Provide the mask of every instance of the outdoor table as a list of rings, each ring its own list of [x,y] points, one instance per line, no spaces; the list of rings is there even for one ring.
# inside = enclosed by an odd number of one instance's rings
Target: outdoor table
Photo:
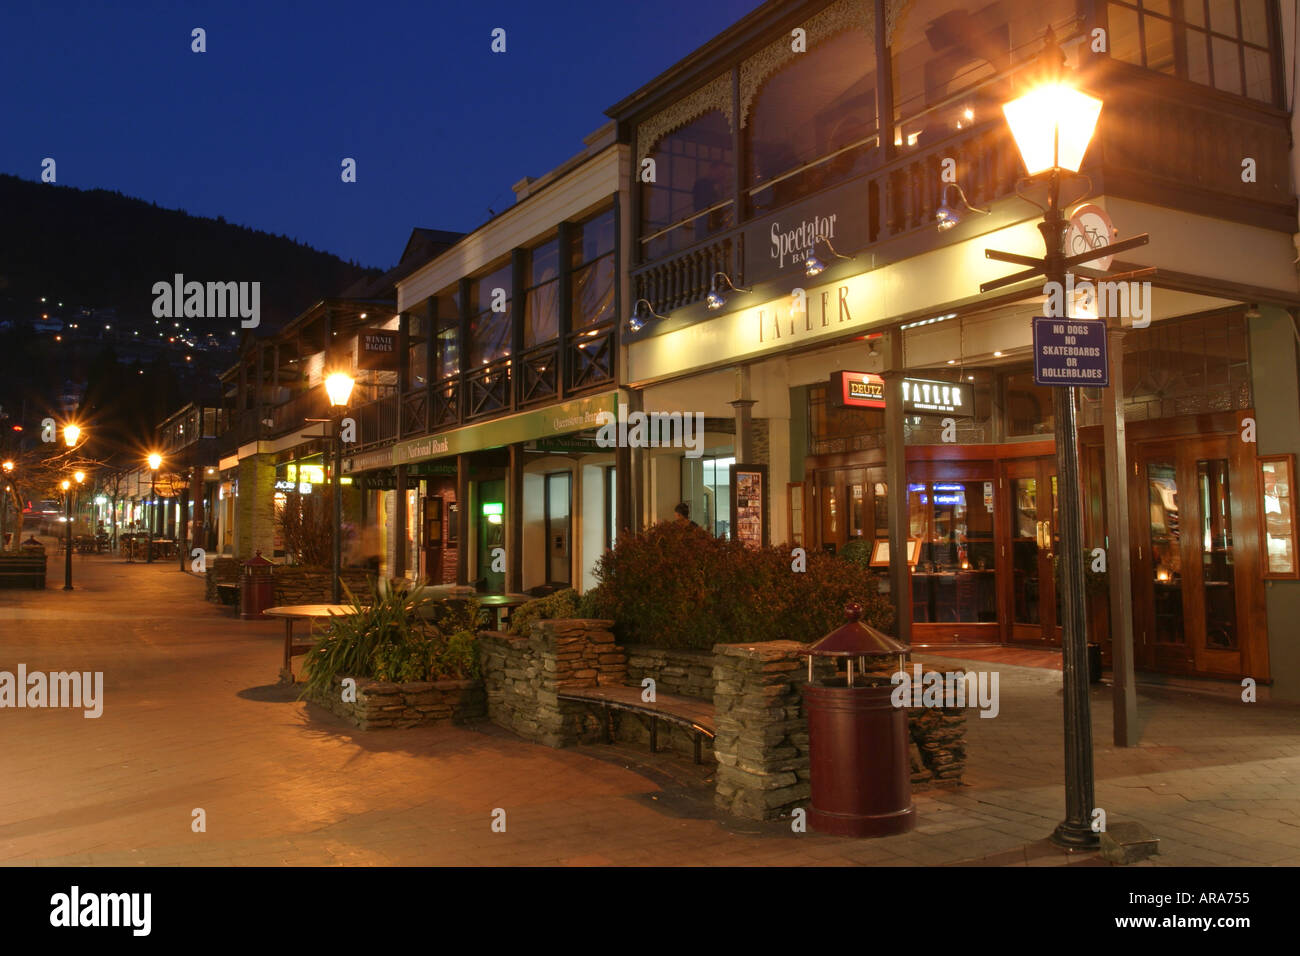
[[[502,626],[502,611],[508,612],[532,600],[531,596],[526,594],[509,593],[505,594],[483,595],[477,597],[478,604],[482,607],[492,609],[496,629],[500,630]]]
[[[320,619],[353,615],[356,609],[351,605],[343,604],[310,604],[272,607],[263,611],[264,616],[283,618],[285,622],[284,660],[283,670],[287,673],[287,682],[293,682],[291,663],[292,656],[305,653],[313,647],[312,643],[293,644],[293,623],[298,620],[306,620],[310,622]]]

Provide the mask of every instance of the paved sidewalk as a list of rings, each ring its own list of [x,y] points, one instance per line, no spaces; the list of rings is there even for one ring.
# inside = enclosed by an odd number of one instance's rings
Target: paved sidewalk
[[[86,720],[78,710],[0,709],[0,863],[52,865],[432,864],[923,865],[976,861],[1022,865],[1100,864],[1097,854],[1068,855],[1042,842],[1063,815],[1060,673],[1001,665],[1001,714],[982,720],[971,710],[968,787],[917,794],[917,832],[887,839],[858,841],[790,831],[788,824],[756,824],[714,814],[699,771],[689,761],[623,747],[553,750],[525,742],[491,725],[360,732],[275,686],[283,635],[278,622],[243,622],[202,599],[202,582],[169,564],[130,565],[108,556],[75,556],[73,592],[61,592],[61,566],[46,592],[0,591],[0,669],[104,671],[104,716]],[[1140,694],[1144,746],[1123,752],[1110,747],[1110,692],[1099,688],[1092,697],[1099,802],[1111,821],[1140,820],[1162,840],[1156,864],[1300,864],[1300,709],[1273,704],[1241,704],[1163,689]],[[193,809],[206,811],[207,832],[191,832]],[[506,810],[507,832],[492,832],[492,812]]]

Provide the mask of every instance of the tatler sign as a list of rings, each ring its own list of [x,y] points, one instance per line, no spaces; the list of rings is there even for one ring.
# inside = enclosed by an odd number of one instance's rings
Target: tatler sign
[[[920,415],[947,415],[968,416],[973,414],[974,395],[972,386],[966,383],[953,383],[908,377],[901,384],[905,414]],[[831,374],[827,398],[833,407],[881,409],[886,407],[883,378],[878,374],[848,371],[838,371]]]

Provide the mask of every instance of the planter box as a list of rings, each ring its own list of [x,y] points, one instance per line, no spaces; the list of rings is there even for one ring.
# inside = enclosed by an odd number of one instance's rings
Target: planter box
[[[458,724],[485,718],[487,714],[486,697],[482,680],[446,680],[431,682],[390,683],[366,678],[357,679],[355,702],[342,700],[342,678],[335,678],[334,689],[328,696],[309,695],[306,699],[327,709],[363,730],[397,727],[413,727],[448,721]]]

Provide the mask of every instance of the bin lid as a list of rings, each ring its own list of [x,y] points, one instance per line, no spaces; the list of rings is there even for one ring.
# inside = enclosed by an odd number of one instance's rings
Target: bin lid
[[[243,563],[243,567],[275,567],[274,562],[267,560],[262,556],[262,552],[259,550],[255,552],[254,557]]]
[[[811,656],[842,657],[877,656],[891,656],[908,652],[909,647],[890,636],[861,622],[863,607],[857,603],[849,603],[844,607],[847,623],[809,646],[807,653]]]

